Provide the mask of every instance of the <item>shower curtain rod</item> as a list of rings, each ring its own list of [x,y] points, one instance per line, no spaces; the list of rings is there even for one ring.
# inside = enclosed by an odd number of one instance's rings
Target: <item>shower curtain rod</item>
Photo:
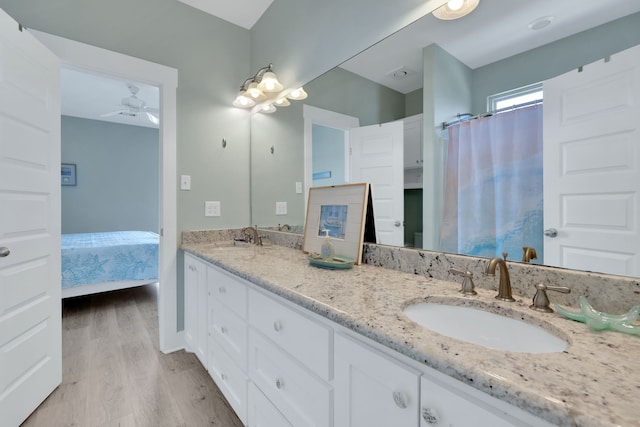
[[[442,122],[441,126],[442,130],[446,130],[450,126],[458,124],[462,122],[468,121],[476,119],[490,116],[507,111],[515,110],[516,109],[544,103],[542,99],[536,100],[514,105],[491,111],[486,112],[478,115],[471,115],[471,113],[457,113],[457,119],[449,122]]]

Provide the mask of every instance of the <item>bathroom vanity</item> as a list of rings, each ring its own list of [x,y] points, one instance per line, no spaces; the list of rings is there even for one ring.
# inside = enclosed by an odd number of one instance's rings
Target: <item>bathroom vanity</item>
[[[479,289],[476,296],[461,296],[458,283],[366,265],[356,266],[349,270],[324,270],[310,266],[305,253],[277,245],[262,247],[254,245],[235,246],[230,242],[183,243],[185,254],[185,341],[209,372],[242,421],[248,426],[464,426],[469,425],[514,426],[595,426],[634,425],[640,417],[640,371],[634,365],[635,355],[640,354],[640,338],[615,332],[592,332],[583,324],[567,320],[554,313],[538,313],[528,308],[531,301],[514,293],[516,302],[497,301],[493,290]],[[569,343],[565,351],[536,354],[497,350],[440,335],[413,322],[402,312],[407,306],[431,300],[444,301],[475,307],[540,326]]]

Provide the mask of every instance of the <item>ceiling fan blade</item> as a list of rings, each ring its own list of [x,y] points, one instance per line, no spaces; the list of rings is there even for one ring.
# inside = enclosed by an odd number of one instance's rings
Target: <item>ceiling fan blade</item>
[[[109,117],[123,113],[126,113],[130,111],[128,110],[116,110],[118,111],[108,112],[110,113],[101,114],[100,117]]]
[[[158,125],[159,125],[159,118],[156,116],[148,112],[146,112],[147,117],[153,124]]]

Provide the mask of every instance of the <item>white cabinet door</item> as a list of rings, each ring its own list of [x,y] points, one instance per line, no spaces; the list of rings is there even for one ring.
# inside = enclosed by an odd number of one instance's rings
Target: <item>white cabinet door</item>
[[[262,393],[253,383],[249,383],[249,405],[248,426],[251,427],[294,427],[293,426]]]
[[[404,169],[418,168],[422,168],[423,163],[422,152],[422,114],[418,114],[404,119]]]
[[[185,341],[189,350],[194,352],[206,369],[207,366],[207,303],[208,299],[207,282],[206,277],[207,269],[206,264],[190,254],[185,254],[184,305],[184,331]]]
[[[335,379],[334,383],[335,405],[335,427],[373,427],[377,426],[414,427],[419,426],[419,384],[420,372],[409,367],[349,337],[335,334]]]

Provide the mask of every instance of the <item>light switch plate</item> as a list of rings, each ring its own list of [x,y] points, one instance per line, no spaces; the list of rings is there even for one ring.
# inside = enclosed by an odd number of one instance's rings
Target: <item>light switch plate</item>
[[[220,217],[221,215],[221,206],[220,201],[206,201],[205,204],[205,216],[212,217]]]
[[[181,191],[182,190],[190,190],[191,188],[191,176],[189,175],[181,175],[180,184]]]
[[[276,215],[286,215],[287,213],[287,202],[276,202]]]
[[[295,185],[297,195],[302,193],[302,182],[296,182]]]

